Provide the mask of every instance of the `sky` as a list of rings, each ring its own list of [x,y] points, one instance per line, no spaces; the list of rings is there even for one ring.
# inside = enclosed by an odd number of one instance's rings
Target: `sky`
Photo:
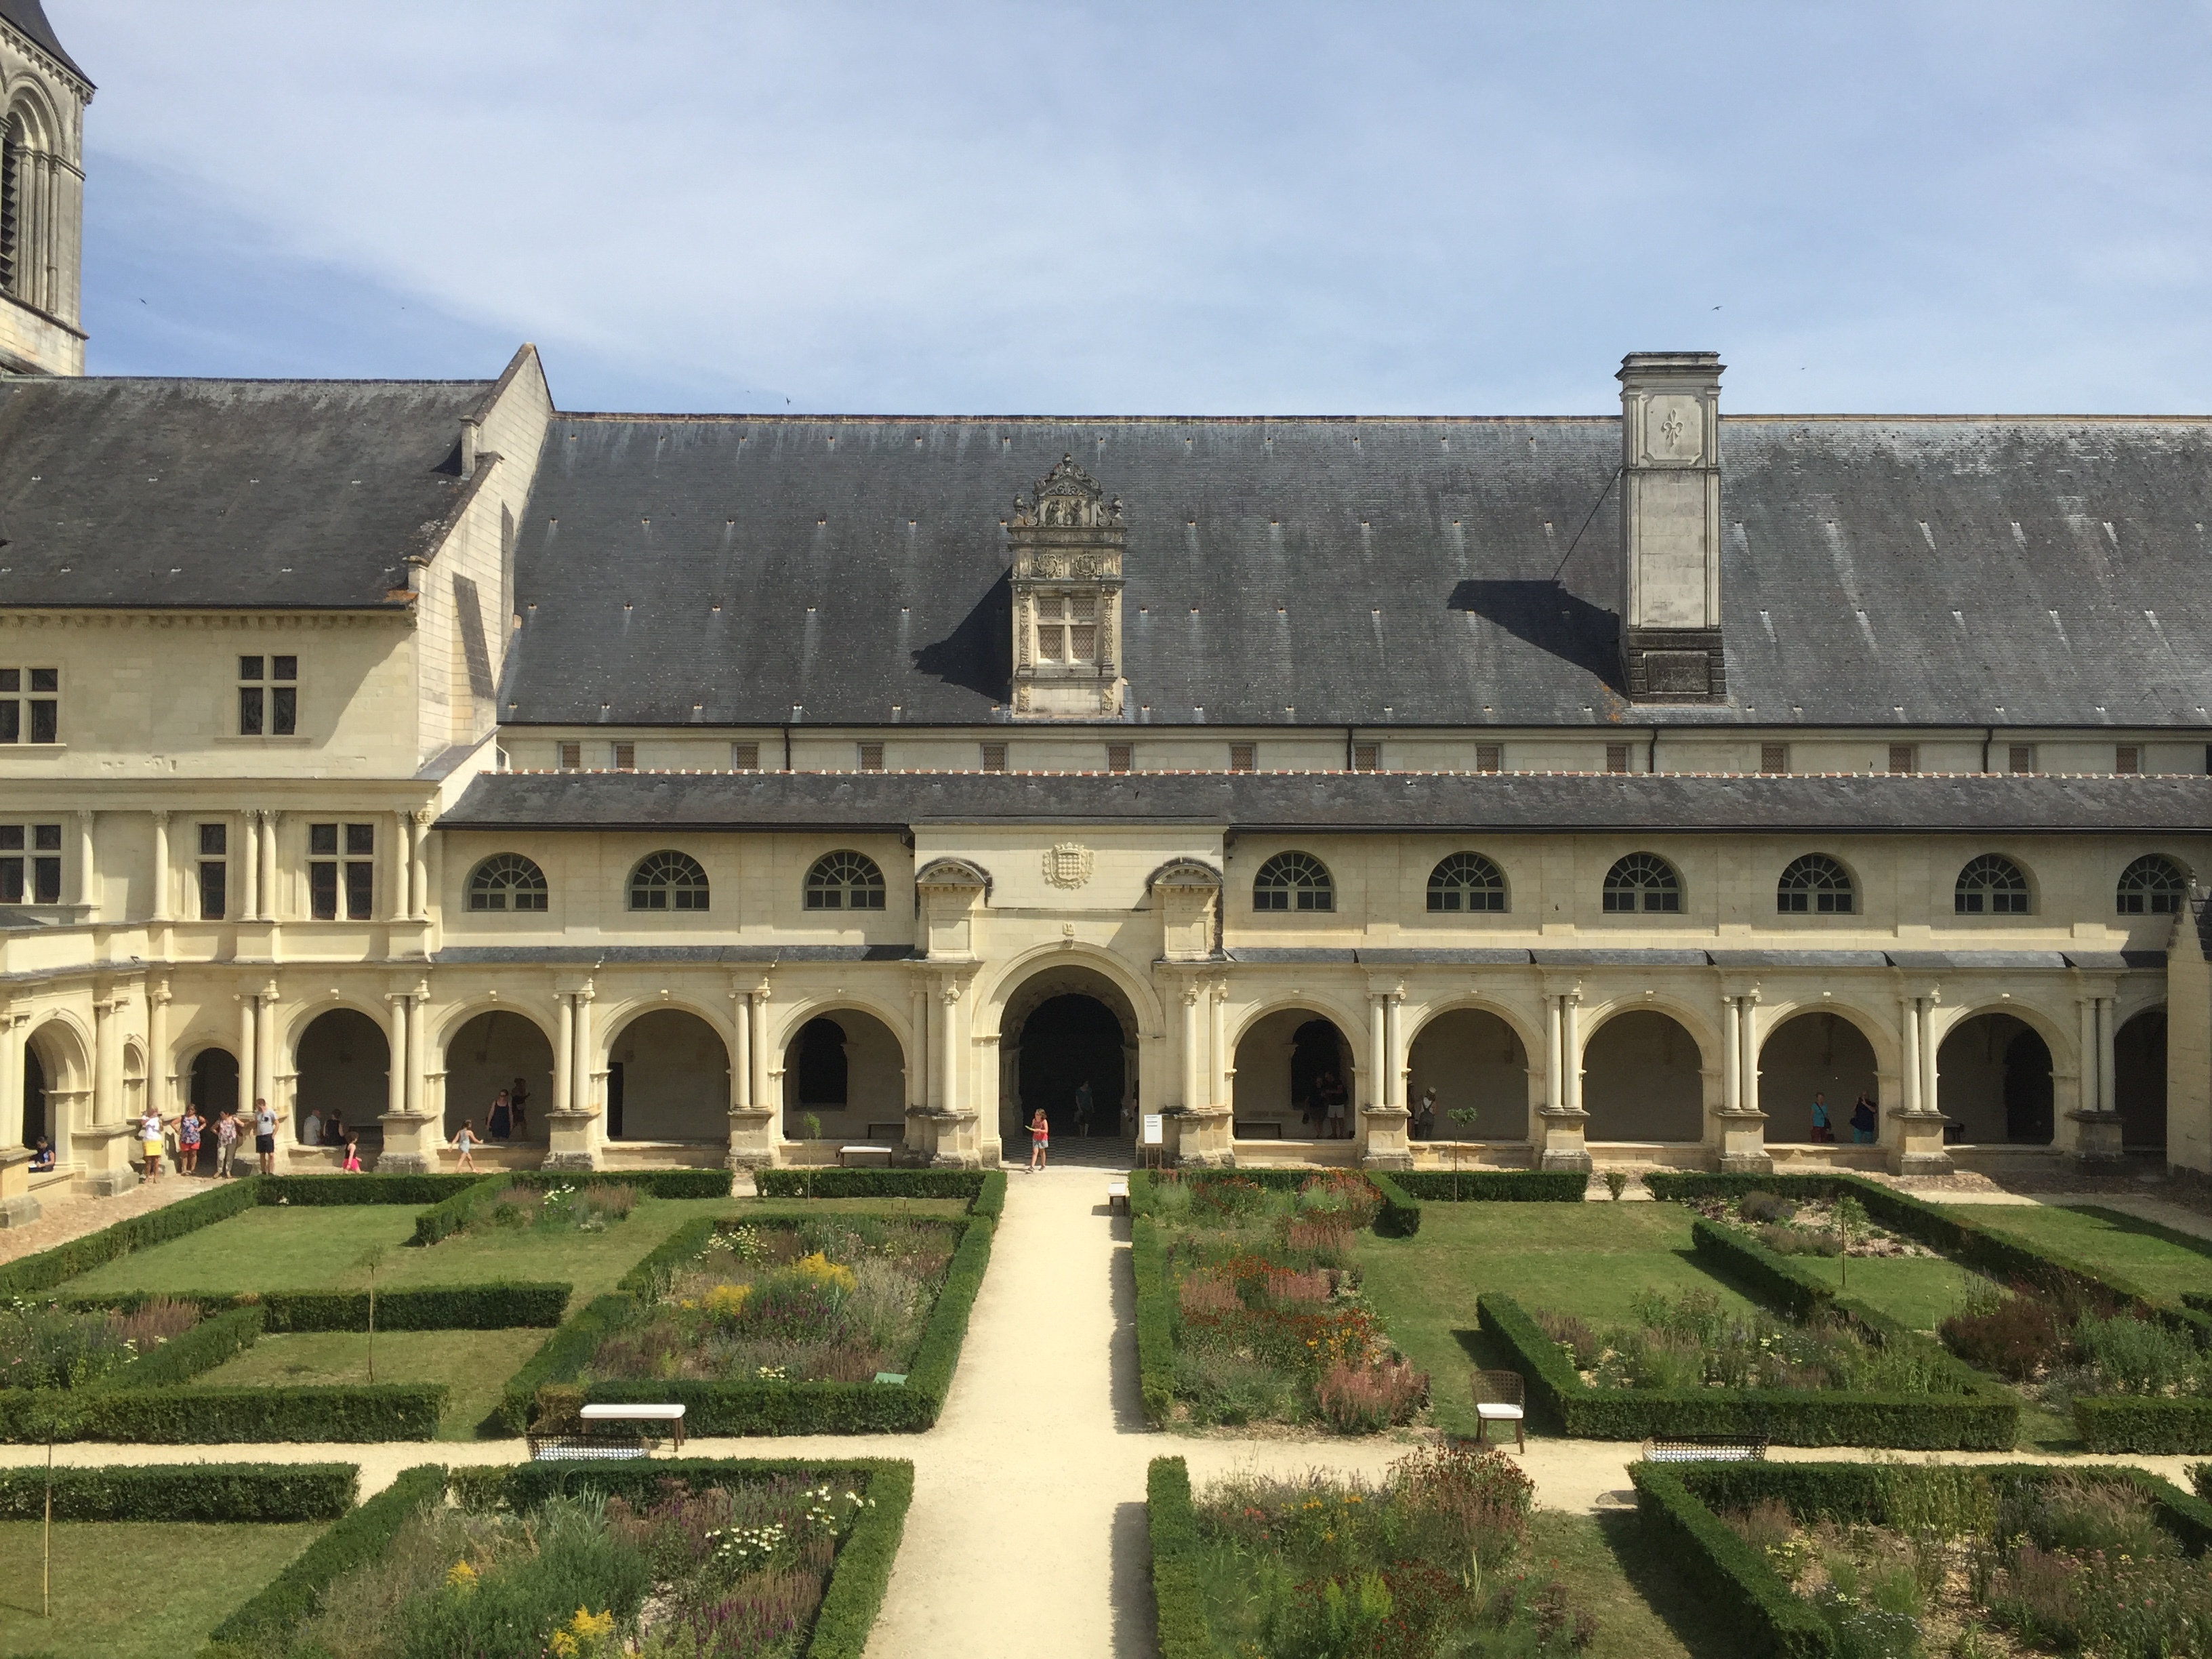
[[[100,88],[87,117],[86,321],[92,373],[468,378],[495,374],[523,339],[536,342],[563,409],[937,413],[1600,413],[1618,407],[1612,373],[1631,349],[1718,349],[1728,364],[1723,408],[1738,412],[2189,412],[2212,410],[2211,0],[1611,4],[1177,3],[766,3],[46,0],[57,34]]]

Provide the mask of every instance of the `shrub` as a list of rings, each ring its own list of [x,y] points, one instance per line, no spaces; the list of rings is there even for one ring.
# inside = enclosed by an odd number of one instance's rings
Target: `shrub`
[[[975,1203],[993,1176],[1000,1176],[999,1190],[1004,1191],[1003,1171],[888,1169],[828,1169],[814,1170],[779,1169],[757,1170],[753,1176],[756,1191],[761,1198],[798,1199],[811,1196],[824,1199],[866,1198],[962,1199]]]
[[[1242,1175],[1207,1175],[1188,1183],[1191,1192],[1191,1218],[1197,1223],[1237,1222],[1263,1213],[1267,1206],[1267,1188]]]
[[[1595,1330],[1578,1316],[1540,1309],[1534,1316],[1547,1337],[1571,1356],[1577,1370],[1588,1370],[1596,1365],[1602,1346]]]
[[[195,1322],[177,1336],[157,1346],[141,1346],[138,1358],[106,1379],[105,1386],[123,1389],[148,1389],[185,1382],[213,1369],[255,1344],[264,1330],[263,1314],[258,1308],[242,1307],[201,1322],[196,1307],[191,1309]],[[163,1320],[161,1313],[181,1304],[149,1302],[127,1318],[147,1324],[175,1323],[173,1317]]]
[[[489,1281],[459,1285],[378,1291],[374,1298],[378,1330],[441,1330],[550,1328],[560,1323],[571,1289],[566,1284]],[[261,1309],[267,1333],[367,1330],[369,1293],[362,1291],[173,1292],[171,1296],[215,1314],[249,1304]],[[64,1298],[64,1306],[79,1309],[132,1309],[154,1298],[143,1293],[127,1292]]]
[[[379,1384],[284,1388],[192,1385],[139,1389],[104,1389],[93,1394],[70,1413],[71,1439],[180,1444],[238,1443],[354,1443],[433,1439],[449,1392],[444,1384]]]
[[[1837,1258],[1844,1254],[1844,1243],[1841,1236],[1832,1231],[1820,1231],[1788,1224],[1767,1224],[1756,1228],[1756,1236],[1766,1248],[1782,1255],[1815,1255]]]
[[[1373,1432],[1407,1420],[1428,1401],[1429,1376],[1402,1358],[1371,1365],[1353,1365],[1340,1362],[1328,1368],[1316,1386],[1316,1397],[1322,1415],[1334,1426],[1346,1432]]]
[[[1152,1575],[1156,1607],[1156,1633],[1160,1659],[1217,1659],[1208,1631],[1197,1562],[1200,1538],[1187,1465],[1182,1457],[1153,1458],[1148,1467],[1146,1512],[1152,1553]]]
[[[1770,1192],[1755,1190],[1744,1194],[1738,1205],[1739,1212],[1745,1220],[1751,1222],[1787,1223],[1796,1216],[1798,1207],[1796,1202]]]
[[[263,1205],[344,1206],[374,1205],[417,1206],[434,1205],[477,1183],[482,1177],[473,1174],[390,1174],[355,1172],[318,1175],[259,1176],[258,1201]]]
[[[505,1175],[491,1175],[474,1182],[417,1215],[409,1244],[420,1247],[430,1246],[466,1228],[479,1212],[498,1200],[511,1182]]]
[[[2100,1453],[2191,1454],[2212,1453],[2212,1400],[2148,1398],[2130,1395],[2077,1396],[2071,1404],[2077,1431],[2090,1451]]]
[[[1967,1363],[2014,1382],[2026,1382],[2061,1357],[2061,1341],[2056,1309],[2048,1299],[2016,1290],[1994,1301],[1942,1320],[1937,1331],[1948,1349]]]
[[[355,1499],[357,1470],[348,1463],[296,1464],[207,1463],[141,1467],[58,1468],[52,1471],[55,1519],[71,1522],[294,1522],[334,1520],[346,1513]],[[0,1520],[34,1521],[42,1516],[49,1471],[41,1468],[0,1470]]]
[[[1583,1202],[1589,1178],[1578,1171],[1462,1170],[1455,1179],[1449,1171],[1402,1171],[1391,1173],[1387,1179],[1406,1194],[1422,1202]]]
[[[2195,1392],[2201,1385],[2203,1361],[2194,1343],[2180,1333],[2126,1313],[2105,1319],[2085,1314],[2075,1321],[2069,1335],[2080,1357],[2095,1366],[2112,1385],[2124,1392],[2155,1395],[2173,1389]]]

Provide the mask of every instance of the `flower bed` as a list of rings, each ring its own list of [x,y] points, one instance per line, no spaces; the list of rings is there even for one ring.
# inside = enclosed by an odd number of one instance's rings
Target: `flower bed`
[[[74,1310],[18,1297],[0,1309],[0,1389],[59,1389],[93,1387],[201,1323],[201,1309],[194,1303],[162,1297],[147,1298],[131,1310]]]
[[[2212,1531],[2212,1509],[2160,1480],[2128,1469],[2000,1466],[1976,1469],[1880,1465],[1637,1466],[1631,1468],[1645,1525],[1659,1531],[1685,1572],[1736,1617],[1747,1650],[1807,1656],[1997,1655],[2093,1652],[2109,1659],[2147,1659],[2212,1650],[2212,1565],[2202,1554]]]
[[[1527,1530],[1534,1484],[1502,1453],[1463,1443],[1425,1448],[1395,1462],[1380,1484],[1315,1474],[1297,1480],[1235,1476],[1194,1498],[1182,1459],[1155,1460],[1147,1486],[1161,1659],[1210,1659],[1219,1654],[1267,1654],[1271,1659],[1423,1659],[1442,1654],[1569,1655],[1588,1648],[1597,1634],[1595,1621],[1528,1559]]]
[[[740,1225],[715,1230],[695,1260],[674,1271],[644,1318],[605,1338],[580,1374],[583,1382],[641,1378],[859,1382],[906,1370],[953,1252],[953,1228],[839,1214],[786,1224]]]
[[[1855,1194],[1839,1192],[1792,1197],[1757,1188],[1736,1194],[1717,1194],[1692,1200],[1688,1206],[1706,1219],[1749,1233],[1776,1255],[1878,1259],[1936,1258],[1939,1252],[1872,1220]]]
[[[1191,1178],[1133,1176],[1140,1349],[1147,1412],[1155,1419],[1194,1425],[1323,1422],[1346,1431],[1371,1431],[1410,1420],[1427,1401],[1428,1378],[1391,1348],[1378,1317],[1361,1296],[1349,1244],[1353,1231],[1376,1223],[1385,1199],[1364,1176],[1328,1172],[1266,1184],[1240,1174],[1206,1174]]]

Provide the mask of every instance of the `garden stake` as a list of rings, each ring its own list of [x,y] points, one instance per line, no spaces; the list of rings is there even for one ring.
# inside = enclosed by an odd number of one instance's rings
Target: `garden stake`
[[[1477,1108],[1463,1107],[1450,1111],[1449,1115],[1452,1121],[1464,1130],[1473,1127],[1478,1116]],[[1462,1143],[1460,1138],[1455,1138],[1453,1146],[1454,1203],[1459,1200],[1459,1160]]]
[[[42,1617],[51,1620],[52,1489],[53,1445],[52,1436],[52,1422],[49,1419],[48,1429],[46,1474],[44,1508],[42,1571]]]
[[[1843,1252],[1839,1258],[1839,1289],[1847,1290],[1849,1249],[1866,1219],[1865,1212],[1856,1199],[1847,1194],[1838,1199],[1833,1208],[1833,1225],[1843,1244]]]
[[[815,1113],[809,1112],[803,1115],[802,1121],[807,1129],[809,1139],[819,1139],[821,1136],[821,1124],[818,1116]],[[811,1163],[805,1166],[805,1183],[806,1198],[811,1201]]]
[[[368,1381],[372,1387],[374,1383],[374,1346],[375,1298],[375,1276],[384,1260],[384,1249],[380,1246],[371,1246],[359,1259],[358,1264],[367,1269],[369,1276],[368,1322]]]

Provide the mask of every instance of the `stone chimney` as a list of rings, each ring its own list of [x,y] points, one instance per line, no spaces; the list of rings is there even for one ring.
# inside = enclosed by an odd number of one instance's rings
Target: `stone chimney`
[[[1716,352],[1630,353],[1618,374],[1622,388],[1621,527],[1623,565],[1621,652],[1628,695],[1638,702],[1702,702],[1724,700],[1727,692],[1722,633],[1718,391],[1723,367]]]

